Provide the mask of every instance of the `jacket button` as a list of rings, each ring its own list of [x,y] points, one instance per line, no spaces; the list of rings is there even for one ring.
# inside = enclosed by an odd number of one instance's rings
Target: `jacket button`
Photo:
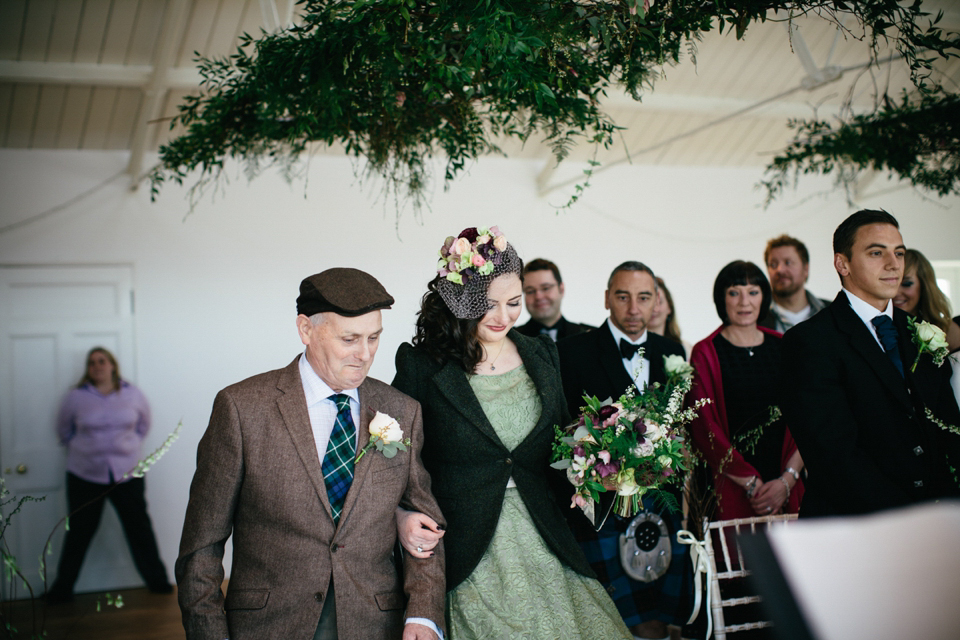
[[[337,552],[339,545],[335,544],[331,545],[331,552],[335,553],[336,552]]]
[[[509,465],[513,462],[511,458],[507,458],[505,461],[505,463]]]
[[[323,600],[323,594],[322,592],[319,592],[315,593],[314,597],[317,602],[322,602]]]
[[[923,486],[923,481],[921,480],[918,480],[914,481],[914,487],[917,488],[922,488]]]
[[[913,449],[914,454],[918,456],[924,453],[922,447],[918,446]]]

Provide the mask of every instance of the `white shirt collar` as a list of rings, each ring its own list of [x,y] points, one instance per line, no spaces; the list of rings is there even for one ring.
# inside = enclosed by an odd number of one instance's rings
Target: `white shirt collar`
[[[307,407],[311,407],[319,402],[327,400],[332,395],[337,393],[322,380],[309,363],[305,349],[299,361],[299,371],[305,394]],[[348,395],[359,407],[359,399],[358,390],[355,388],[339,392]]]
[[[886,307],[882,312],[843,287],[842,290],[846,295],[854,312],[858,315],[865,324],[872,326],[871,320],[878,315],[887,315],[892,321],[893,317],[893,307],[892,300],[888,300]]]
[[[645,329],[643,333],[638,340],[635,341],[631,339],[614,325],[611,318],[607,318],[607,324],[614,338],[616,344],[619,345],[621,339],[625,340],[630,343],[638,345],[645,343],[647,339],[648,331]]]

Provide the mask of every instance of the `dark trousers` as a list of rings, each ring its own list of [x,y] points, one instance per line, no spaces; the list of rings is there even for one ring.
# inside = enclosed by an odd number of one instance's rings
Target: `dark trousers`
[[[99,524],[105,501],[109,499],[117,513],[125,534],[136,568],[150,589],[154,591],[169,591],[169,585],[166,570],[160,558],[145,499],[145,482],[143,478],[134,478],[122,483],[107,485],[88,482],[68,472],[67,477],[68,510],[71,514],[59,564],[56,581],[51,590],[70,594],[77,579],[87,550]],[[105,496],[101,495],[108,489],[112,489]],[[79,508],[89,502],[86,506],[74,513]]]

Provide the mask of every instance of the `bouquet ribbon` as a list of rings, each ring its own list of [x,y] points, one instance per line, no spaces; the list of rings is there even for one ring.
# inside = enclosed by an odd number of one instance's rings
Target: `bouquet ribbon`
[[[688,530],[679,530],[677,534],[677,541],[681,544],[690,545],[690,553],[694,572],[695,598],[692,612],[687,624],[692,624],[698,616],[702,596],[701,575],[705,575],[706,583],[706,605],[707,629],[704,637],[710,638],[712,630],[711,599],[711,581],[713,573],[705,546],[705,541],[699,540]]]

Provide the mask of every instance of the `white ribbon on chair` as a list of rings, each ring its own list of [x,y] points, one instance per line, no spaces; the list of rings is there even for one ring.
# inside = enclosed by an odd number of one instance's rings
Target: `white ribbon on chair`
[[[692,613],[687,624],[693,623],[698,616],[702,597],[701,588],[701,575],[705,576],[707,629],[705,638],[710,638],[712,631],[711,596],[711,585],[712,571],[705,545],[705,541],[699,540],[688,530],[681,530],[677,532],[677,543],[689,545],[694,574],[695,592],[695,599]]]

